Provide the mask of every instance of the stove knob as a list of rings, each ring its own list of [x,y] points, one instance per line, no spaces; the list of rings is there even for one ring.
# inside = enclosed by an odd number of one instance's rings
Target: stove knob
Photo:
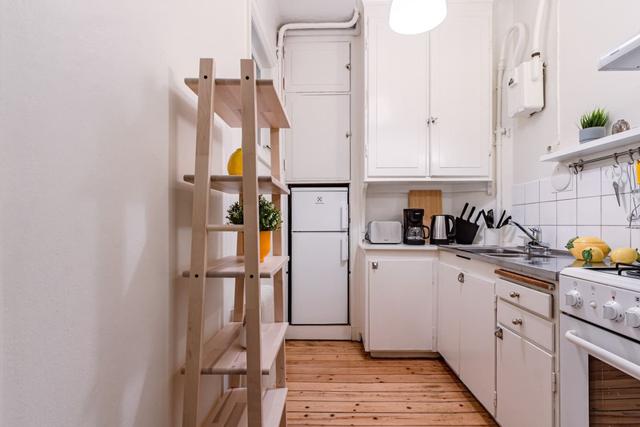
[[[615,301],[609,301],[603,305],[603,312],[602,314],[604,319],[612,320],[617,322],[622,320],[623,316],[623,311],[621,305]]]
[[[582,306],[583,302],[582,298],[580,294],[577,290],[571,290],[566,293],[565,294],[565,301],[566,305],[576,308],[580,308]]]
[[[640,327],[640,307],[632,307],[625,312],[625,324],[630,327],[636,328]]]

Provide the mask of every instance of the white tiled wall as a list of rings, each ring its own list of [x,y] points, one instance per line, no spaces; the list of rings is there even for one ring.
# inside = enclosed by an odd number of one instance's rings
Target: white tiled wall
[[[640,207],[640,196],[631,193],[632,185],[627,175],[623,175],[620,198],[621,206],[618,205],[613,188],[614,179],[611,166],[587,169],[573,178],[569,187],[561,192],[555,192],[549,178],[514,185],[512,197],[513,205],[511,213],[513,220],[523,225],[540,227],[542,234],[542,240],[553,247],[562,249],[569,239],[578,235],[592,235],[599,236],[613,248],[624,246],[640,247],[640,229],[629,228],[628,214],[634,209],[634,198]],[[517,237],[513,243],[523,243]],[[637,221],[634,226],[640,225]]]

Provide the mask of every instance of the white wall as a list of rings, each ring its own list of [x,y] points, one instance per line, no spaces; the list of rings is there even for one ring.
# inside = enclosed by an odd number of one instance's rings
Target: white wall
[[[638,32],[637,18],[640,14],[640,3],[633,0],[617,0],[607,3],[606,8],[599,0],[552,0],[551,14],[544,58],[547,63],[546,109],[530,119],[518,119],[514,129],[514,163],[515,167],[514,182],[520,183],[547,176],[551,173],[553,165],[538,162],[538,158],[545,153],[548,146],[554,149],[576,145],[578,131],[577,124],[580,115],[596,106],[607,108],[611,113],[612,121],[625,117],[634,126],[640,125],[640,110],[637,106],[637,100],[640,93],[640,78],[638,72],[597,72],[597,61],[605,53]],[[515,20],[523,22],[532,30],[538,0],[518,0],[514,2]]]
[[[186,293],[182,281],[174,279],[189,260],[191,193],[179,182],[181,174],[193,172],[196,99],[181,82],[185,76],[196,76],[199,56],[217,57],[219,75],[234,76],[239,73],[239,59],[249,53],[247,1],[156,1],[80,3],[67,0],[57,2],[2,2],[0,14],[0,140],[2,146],[0,192],[2,319],[1,399],[0,424],[8,426],[170,426],[180,415],[182,381],[176,371],[184,358]],[[222,288],[211,285],[207,297],[207,330],[213,331],[222,321]],[[236,139],[238,133],[218,124],[215,128],[215,153]],[[205,378],[209,401],[220,389],[220,383]],[[222,249],[219,240],[212,239],[213,256]],[[218,156],[213,168],[221,171],[223,160]],[[212,217],[222,217],[221,209],[214,209]]]

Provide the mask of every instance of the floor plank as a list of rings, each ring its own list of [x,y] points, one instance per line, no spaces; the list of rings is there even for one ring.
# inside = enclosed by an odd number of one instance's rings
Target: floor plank
[[[496,426],[495,422],[441,359],[372,359],[364,352],[360,343],[337,341],[287,341],[287,384],[289,391],[287,402],[287,421],[290,426],[303,425],[324,425],[331,426],[346,425],[369,426]]]

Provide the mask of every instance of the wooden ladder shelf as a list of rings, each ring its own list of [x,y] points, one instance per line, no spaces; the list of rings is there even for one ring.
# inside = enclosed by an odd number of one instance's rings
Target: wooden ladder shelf
[[[198,407],[201,375],[229,375],[230,388],[216,402],[205,418],[204,426],[240,425],[257,426],[286,425],[285,335],[288,324],[284,321],[284,289],[282,269],[289,259],[282,252],[282,230],[273,233],[273,255],[259,263],[258,194],[272,194],[272,202],[282,211],[281,195],[289,193],[281,179],[280,164],[280,128],[291,127],[286,112],[271,80],[256,80],[254,60],[241,60],[241,79],[215,79],[215,60],[202,57],[198,78],[185,78],[186,85],[198,95],[195,170],[194,175],[185,175],[184,180],[193,185],[191,268],[182,275],[188,279],[189,292],[186,361],[182,372],[185,376],[183,427],[196,427],[199,417]],[[243,176],[212,175],[210,169],[212,134],[214,112],[231,127],[242,128]],[[206,278],[235,278],[234,319],[206,341],[203,336],[204,300]],[[244,225],[208,224],[210,190],[239,195],[243,205]],[[210,232],[237,232],[237,255],[209,261],[207,250],[207,237]],[[270,128],[271,162],[271,176],[257,176],[256,133],[260,128]],[[273,278],[275,323],[262,323],[260,278]],[[274,364],[276,371],[276,388],[264,389],[262,376],[269,373]],[[239,342],[244,323],[246,331],[246,350]],[[246,387],[239,387],[243,381],[241,376],[246,376]]]

